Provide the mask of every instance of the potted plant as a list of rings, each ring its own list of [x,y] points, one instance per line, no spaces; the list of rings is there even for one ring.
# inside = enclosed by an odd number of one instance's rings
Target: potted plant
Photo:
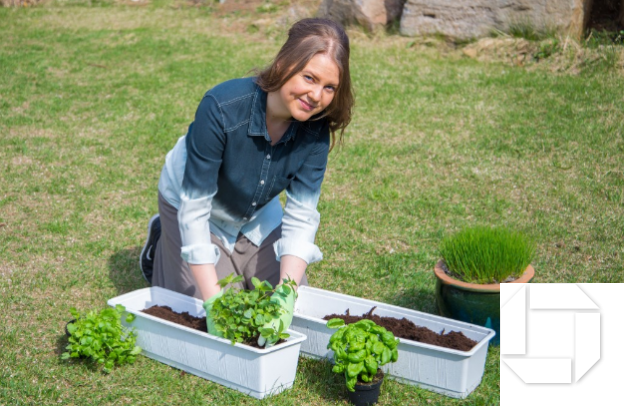
[[[257,348],[239,341],[239,337],[222,338],[145,313],[142,311],[155,305],[170,307],[174,312],[181,313],[185,312],[194,317],[206,317],[202,300],[159,287],[151,287],[133,291],[109,300],[108,304],[113,307],[120,304],[136,317],[133,325],[138,333],[137,344],[141,346],[144,355],[176,368],[236,390],[259,399],[282,392],[294,385],[301,343],[306,339],[305,335],[289,330],[277,334],[289,334],[285,341],[268,348]],[[245,321],[241,319],[236,328],[251,325],[251,320]]]
[[[282,322],[278,329],[263,327],[275,317],[280,315],[283,309],[270,299],[275,290],[271,284],[266,280],[262,282],[256,277],[252,277],[251,281],[255,289],[251,290],[234,288],[227,289],[215,302],[212,309],[215,328],[221,333],[224,338],[231,340],[232,344],[239,343],[254,343],[259,342],[269,347],[276,344],[280,340],[284,340],[290,336],[285,330]],[[222,289],[230,284],[235,284],[243,280],[243,276],[232,274],[218,281]],[[282,288],[287,295],[296,285],[293,279],[285,279]]]
[[[529,283],[534,276],[534,268],[530,265],[535,253],[535,244],[529,237],[520,232],[500,227],[490,227],[476,226],[464,229],[457,233],[443,239],[440,248],[441,259],[435,266],[434,272],[437,279],[436,290],[436,300],[440,314],[447,317],[491,328],[497,333],[491,343],[498,345],[500,341],[500,283]]]
[[[398,337],[398,361],[382,366],[385,376],[403,383],[413,385],[455,398],[466,398],[480,383],[483,376],[489,341],[496,335],[492,329],[436,315],[372,300],[307,286],[299,286],[291,329],[306,335],[307,339],[301,345],[301,355],[316,359],[333,359],[333,353],[327,346],[334,331],[328,328],[325,316],[333,314],[363,314],[375,307],[375,314],[383,317],[404,318],[419,326],[425,327],[437,333],[456,331],[477,342],[470,351],[460,351]]]
[[[351,403],[357,406],[367,406],[377,403],[384,374],[380,367],[388,363],[397,361],[399,353],[397,348],[399,341],[391,332],[369,320],[364,319],[352,324],[346,325],[342,319],[335,318],[327,321],[327,327],[331,329],[338,329],[329,339],[328,348],[333,351],[333,359],[335,363],[332,370],[335,373],[344,374],[346,385]]]
[[[141,352],[141,348],[135,345],[137,337],[135,331],[124,326],[121,321],[125,310],[124,306],[118,305],[113,308],[106,308],[100,311],[91,310],[85,314],[80,314],[75,308],[71,308],[70,312],[74,318],[66,326],[66,333],[69,343],[66,347],[67,351],[61,354],[61,359],[78,358],[86,358],[97,364],[102,364],[104,373],[109,373],[115,365],[132,364],[137,356]],[[131,323],[134,319],[134,315],[128,313],[125,317],[126,323]]]

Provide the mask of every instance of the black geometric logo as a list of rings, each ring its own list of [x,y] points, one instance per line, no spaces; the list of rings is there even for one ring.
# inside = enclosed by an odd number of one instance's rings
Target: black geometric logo
[[[606,389],[606,325],[606,285],[602,283],[589,284],[577,283],[547,284],[523,284],[501,283],[501,366],[500,370],[501,382],[501,389]]]

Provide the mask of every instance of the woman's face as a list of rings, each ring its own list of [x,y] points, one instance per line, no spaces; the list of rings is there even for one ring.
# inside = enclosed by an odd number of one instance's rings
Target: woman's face
[[[316,54],[303,69],[292,77],[276,92],[278,97],[274,106],[273,117],[287,119],[293,118],[299,121],[306,121],[326,108],[332,102],[339,84],[339,68],[330,56],[326,54]]]

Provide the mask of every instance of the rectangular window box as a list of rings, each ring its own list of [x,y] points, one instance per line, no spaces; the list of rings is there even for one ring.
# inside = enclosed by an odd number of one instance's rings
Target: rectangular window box
[[[324,317],[331,314],[344,314],[348,308],[351,315],[361,315],[368,312],[375,305],[374,315],[408,319],[417,325],[426,327],[437,333],[455,331],[460,331],[468,337],[478,342],[477,346],[466,352],[440,347],[400,338],[398,362],[386,364],[382,369],[391,378],[407,384],[414,385],[455,398],[465,398],[479,385],[483,376],[489,341],[496,334],[491,329],[392,305],[306,286],[298,288],[298,294],[291,329],[306,335],[307,339],[302,345],[301,352],[303,356],[320,359],[325,358],[332,358],[332,351],[326,348],[329,340],[335,330],[327,329]]]
[[[233,346],[230,341],[146,314],[140,311],[155,305],[168,306],[178,313],[187,312],[194,317],[205,317],[205,312],[201,300],[159,287],[152,287],[138,290],[110,299],[107,305],[114,306],[120,304],[137,317],[131,324],[137,331],[137,345],[143,349],[142,354],[168,365],[239,391],[259,399],[278,393],[292,387],[295,378],[301,344],[306,339],[305,335],[291,330],[286,331],[291,335],[284,343],[265,349],[260,349],[237,343]]]

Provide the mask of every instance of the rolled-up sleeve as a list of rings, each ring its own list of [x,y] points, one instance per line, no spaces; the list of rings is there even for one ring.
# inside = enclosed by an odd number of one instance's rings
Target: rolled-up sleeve
[[[214,98],[207,93],[200,104],[186,138],[187,159],[182,184],[178,217],[182,246],[181,255],[184,260],[191,264],[217,263],[219,256],[219,249],[211,243],[209,222],[213,198],[217,192],[217,180],[226,141],[222,115],[218,104]]]
[[[315,143],[315,147],[289,185],[286,190],[287,199],[284,209],[284,215],[282,221],[282,237],[274,243],[274,249],[278,262],[283,255],[293,255],[302,259],[308,264],[322,260],[322,254],[315,242],[315,238],[320,221],[320,215],[316,208],[320,197],[321,187],[326,168],[329,149],[329,129],[325,126]]]

